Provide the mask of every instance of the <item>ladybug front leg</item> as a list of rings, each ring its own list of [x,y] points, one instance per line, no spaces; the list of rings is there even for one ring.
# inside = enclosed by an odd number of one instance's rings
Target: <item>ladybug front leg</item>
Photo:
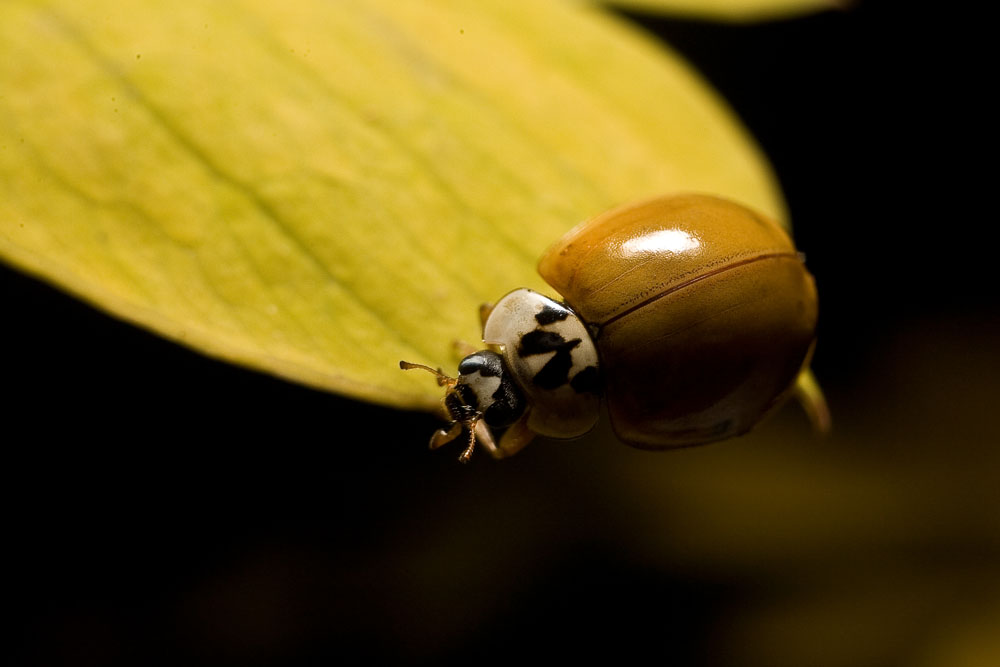
[[[486,328],[485,327],[487,321],[494,308],[495,304],[491,303],[482,303],[479,308],[479,314],[481,322],[482,327]]]
[[[458,360],[461,360],[470,355],[475,353],[480,349],[468,342],[463,340],[454,340],[452,343],[452,348],[455,355]]]
[[[525,410],[524,414],[507,429],[500,438],[499,444],[495,452],[491,452],[496,459],[508,457],[515,454],[532,441],[537,434],[527,426],[530,413],[530,408]]]
[[[470,441],[468,449],[462,454],[471,456],[474,445],[477,441],[495,458],[499,458],[497,454],[497,446],[489,426],[483,420],[477,420],[474,425],[470,428]],[[459,460],[463,460],[461,456]],[[468,457],[464,459],[467,461]]]
[[[452,344],[453,351],[456,355],[458,359],[462,359],[480,350],[482,346],[475,346],[464,340],[455,340]],[[479,308],[479,315],[481,322],[481,326],[485,327],[486,322],[494,308],[494,304],[490,303],[482,303]],[[488,344],[487,348],[495,352],[499,352],[498,346]]]
[[[429,449],[434,450],[454,440],[462,433],[463,427],[462,423],[457,421],[452,421],[448,428],[441,428],[434,432],[430,440]]]

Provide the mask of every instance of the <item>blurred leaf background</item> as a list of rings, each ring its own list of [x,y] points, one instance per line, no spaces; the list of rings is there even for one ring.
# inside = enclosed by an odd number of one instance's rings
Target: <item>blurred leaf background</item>
[[[827,390],[836,421],[832,438],[815,438],[793,406],[744,439],[665,455],[630,450],[602,431],[572,443],[537,442],[510,461],[456,464],[453,451],[426,452],[433,418],[338,398],[216,362],[118,322],[30,278],[2,268],[7,519],[6,605],[18,618],[7,650],[12,664],[322,664],[352,660],[486,664],[541,658],[643,658],[679,665],[992,665],[1000,663],[1000,431],[994,416],[1000,395],[1000,313],[987,233],[993,224],[976,169],[958,150],[984,141],[980,90],[961,75],[985,60],[985,42],[973,39],[977,16],[893,3],[859,3],[848,10],[739,26],[634,13],[624,15],[687,56],[732,104],[773,161],[787,199],[797,239],[821,288],[822,318],[815,368]]]
[[[441,390],[421,374],[399,372],[399,358],[445,367],[454,364],[453,339],[479,339],[478,306],[519,286],[544,288],[535,266],[544,249],[578,222],[624,202],[680,191],[720,193],[785,222],[784,205],[769,166],[759,149],[710,87],[660,44],[599,9],[560,0],[398,1],[382,0],[198,3],[49,0],[0,4],[0,28],[10,55],[0,63],[6,93],[0,107],[0,258],[109,311],[208,354],[331,391],[395,407],[437,407]]]

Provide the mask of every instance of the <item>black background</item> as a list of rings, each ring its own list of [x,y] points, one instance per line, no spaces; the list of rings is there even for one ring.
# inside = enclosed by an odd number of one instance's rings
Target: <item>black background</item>
[[[915,665],[931,659],[992,615],[1000,560],[996,407],[1000,322],[994,265],[992,188],[984,176],[995,172],[979,87],[996,81],[972,74],[988,47],[975,36],[977,20],[956,7],[873,2],[799,19],[746,26],[625,15],[686,55],[732,104],[776,166],[790,207],[797,241],[818,281],[821,297],[820,341],[814,368],[827,389],[838,426],[832,439],[817,439],[794,407],[743,440],[669,455],[632,452],[600,433],[568,445],[541,442],[501,465],[479,455],[467,468],[454,463],[457,451],[425,451],[435,419],[326,395],[214,361],[112,319],[28,277],[0,267],[5,492],[5,605],[17,618],[6,651],[16,664],[325,664],[351,659],[438,663],[612,656],[658,660],[662,664]],[[746,497],[779,498],[746,515],[710,504],[715,473],[744,485]],[[659,484],[667,501],[643,515]],[[701,511],[722,522],[715,530],[701,526]]]

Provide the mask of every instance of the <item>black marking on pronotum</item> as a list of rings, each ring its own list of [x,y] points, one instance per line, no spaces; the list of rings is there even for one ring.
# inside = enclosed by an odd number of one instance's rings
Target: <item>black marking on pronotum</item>
[[[569,316],[570,312],[565,309],[555,308],[547,304],[545,304],[540,312],[535,315],[536,321],[543,326],[566,320]]]
[[[599,394],[600,388],[599,374],[596,366],[587,366],[575,375],[569,383],[577,393],[584,393]]]
[[[518,352],[521,356],[528,356],[547,353],[560,350],[568,344],[570,349],[581,343],[580,339],[575,339],[568,341],[560,334],[556,332],[536,329],[526,333],[521,337]]]
[[[532,379],[533,384],[544,389],[555,389],[569,382],[569,372],[572,367],[572,349],[582,342],[579,338],[567,340],[559,334],[551,331],[533,330],[524,335],[521,339],[518,352],[522,356],[527,356],[555,352],[553,356]]]

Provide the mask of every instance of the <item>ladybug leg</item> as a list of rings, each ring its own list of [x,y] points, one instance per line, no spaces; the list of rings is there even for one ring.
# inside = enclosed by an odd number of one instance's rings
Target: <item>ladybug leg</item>
[[[455,353],[459,359],[463,359],[468,356],[482,349],[482,346],[475,346],[463,340],[455,340],[452,344]],[[494,308],[494,304],[490,303],[482,303],[479,308],[479,316],[482,326],[485,327],[486,322]],[[496,345],[488,345],[487,348],[495,352],[500,352]]]
[[[457,439],[465,429],[468,433],[467,445],[457,460],[466,464],[470,459],[478,440],[493,456],[499,458],[496,445],[489,427],[480,418],[470,422],[452,421],[447,428],[438,429],[431,438],[429,448],[434,450]]]
[[[452,344],[453,353],[459,361],[483,349],[483,345],[474,345],[464,340],[454,340]],[[485,326],[485,323],[493,309],[495,305],[487,303],[480,304],[479,314],[482,326]],[[498,345],[489,344],[485,348],[498,353],[500,352]]]
[[[453,351],[458,359],[460,360],[478,351],[479,348],[464,340],[455,340],[452,344]]]
[[[495,344],[482,344],[477,347],[465,341],[457,340],[453,342],[453,350],[458,360],[461,360],[468,356],[485,349],[501,355],[502,353],[500,346]]]
[[[486,322],[493,310],[495,304],[491,303],[482,303],[479,308],[479,314],[482,326],[485,327]]]
[[[479,419],[470,429],[470,434],[475,437],[470,437],[470,443],[467,451],[470,456],[475,442],[479,442],[492,456],[496,457],[497,446],[489,426],[483,421]],[[466,462],[467,459],[463,460],[460,456],[460,461]]]
[[[532,441],[536,433],[529,428],[527,423],[530,410],[525,410],[524,414],[507,429],[501,437],[498,448],[492,453],[494,457],[498,459],[508,457],[515,454]]]
[[[458,458],[459,462],[463,463],[467,463],[470,459],[478,440],[486,449],[492,453],[496,447],[492,435],[488,426],[480,419],[477,419],[465,424],[469,434],[467,447]]]
[[[456,421],[451,423],[447,428],[439,428],[432,436],[429,443],[429,449],[434,450],[456,439],[462,433],[462,424]]]
[[[794,388],[794,392],[797,399],[809,418],[815,430],[822,434],[829,433],[831,426],[831,417],[829,409],[821,388],[811,370],[807,367],[799,373]]]
[[[469,434],[467,447],[460,455],[457,460],[461,463],[467,463],[471,458],[476,442],[475,429],[469,429]]]

